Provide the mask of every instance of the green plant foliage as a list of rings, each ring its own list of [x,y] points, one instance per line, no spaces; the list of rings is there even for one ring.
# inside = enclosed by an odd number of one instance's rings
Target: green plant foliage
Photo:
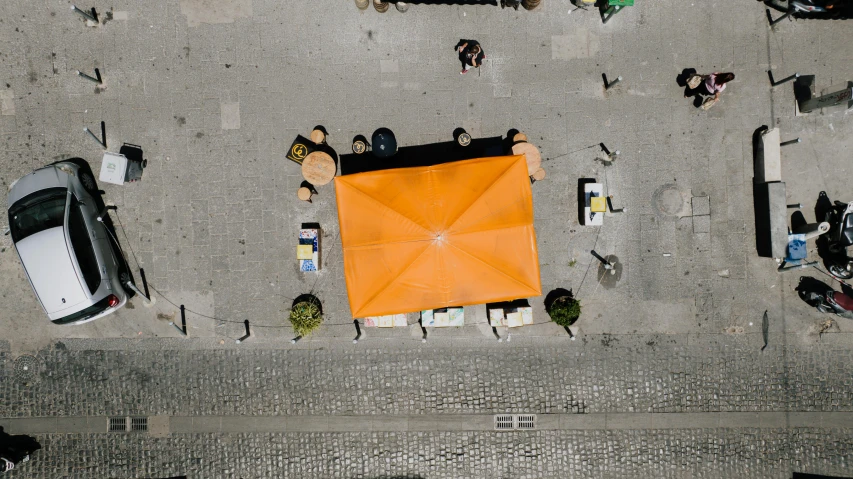
[[[566,327],[570,326],[576,322],[581,313],[581,306],[580,301],[568,296],[564,296],[556,299],[551,306],[548,311],[551,318],[555,323],[561,326]]]
[[[323,318],[318,304],[314,301],[306,301],[296,304],[290,311],[289,319],[296,333],[300,336],[308,336],[321,325]]]

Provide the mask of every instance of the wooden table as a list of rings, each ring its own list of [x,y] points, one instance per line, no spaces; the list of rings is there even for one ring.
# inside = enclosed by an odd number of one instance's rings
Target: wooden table
[[[512,153],[516,155],[525,155],[528,167],[528,174],[533,175],[539,168],[541,164],[541,155],[537,147],[527,142],[520,143],[516,143],[512,148]]]
[[[332,157],[327,153],[320,151],[314,151],[307,155],[303,161],[302,166],[302,173],[305,179],[310,183],[314,185],[324,185],[330,182],[334,177],[336,173],[336,165]]]

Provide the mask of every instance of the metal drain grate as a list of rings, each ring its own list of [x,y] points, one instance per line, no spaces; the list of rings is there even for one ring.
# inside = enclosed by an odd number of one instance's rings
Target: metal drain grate
[[[495,430],[509,430],[513,429],[513,415],[495,415],[494,418],[495,424],[494,426]]]
[[[516,429],[535,429],[535,423],[536,415],[516,415]]]
[[[127,417],[109,417],[109,427],[108,432],[127,432]]]
[[[39,361],[36,357],[28,355],[21,355],[14,362],[14,373],[17,379],[21,381],[28,382],[37,380],[39,375],[40,367]]]
[[[503,415],[494,415],[494,426],[495,430],[502,430],[506,431],[517,430],[531,430],[536,428],[536,415],[522,414],[503,414]]]
[[[131,417],[131,431],[148,431],[148,417]]]

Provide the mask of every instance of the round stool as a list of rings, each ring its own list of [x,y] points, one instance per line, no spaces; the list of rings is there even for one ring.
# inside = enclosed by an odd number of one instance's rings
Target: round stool
[[[526,10],[530,10],[534,9],[538,7],[541,1],[542,0],[522,0],[522,5]]]
[[[546,173],[544,169],[540,167],[531,175],[531,178],[535,181],[540,181],[545,179],[546,177]]]
[[[398,2],[394,5],[399,12],[404,13],[408,10],[409,6],[407,3],[403,2]]]
[[[383,13],[387,11],[389,7],[389,3],[381,0],[373,0],[373,4],[376,11],[382,13]]]
[[[311,199],[312,193],[310,189],[306,187],[300,187],[297,192],[297,195],[300,200],[304,201],[311,202]]]
[[[470,145],[472,139],[470,135],[466,131],[458,136],[457,141],[460,146],[466,146]]]
[[[353,142],[352,147],[352,151],[356,154],[362,154],[367,151],[367,146],[364,141],[358,140],[357,140]]]
[[[369,0],[355,0],[355,3],[358,9],[363,10],[367,9],[369,5]]]
[[[310,137],[311,141],[318,145],[324,143],[325,143],[326,137],[323,131],[319,129],[315,129],[311,132]]]
[[[520,142],[527,142],[528,140],[527,136],[524,133],[520,132],[516,134],[515,134],[513,138],[513,142],[515,143]]]

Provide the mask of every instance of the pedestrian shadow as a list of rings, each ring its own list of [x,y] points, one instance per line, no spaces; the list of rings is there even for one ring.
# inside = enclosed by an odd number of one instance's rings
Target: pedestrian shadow
[[[692,99],[693,107],[700,108],[704,100],[704,96],[708,94],[702,82],[697,88],[693,89],[688,86],[687,81],[692,75],[697,73],[696,68],[686,68],[676,77],[676,81],[679,86],[685,88],[684,92],[684,96]]]

